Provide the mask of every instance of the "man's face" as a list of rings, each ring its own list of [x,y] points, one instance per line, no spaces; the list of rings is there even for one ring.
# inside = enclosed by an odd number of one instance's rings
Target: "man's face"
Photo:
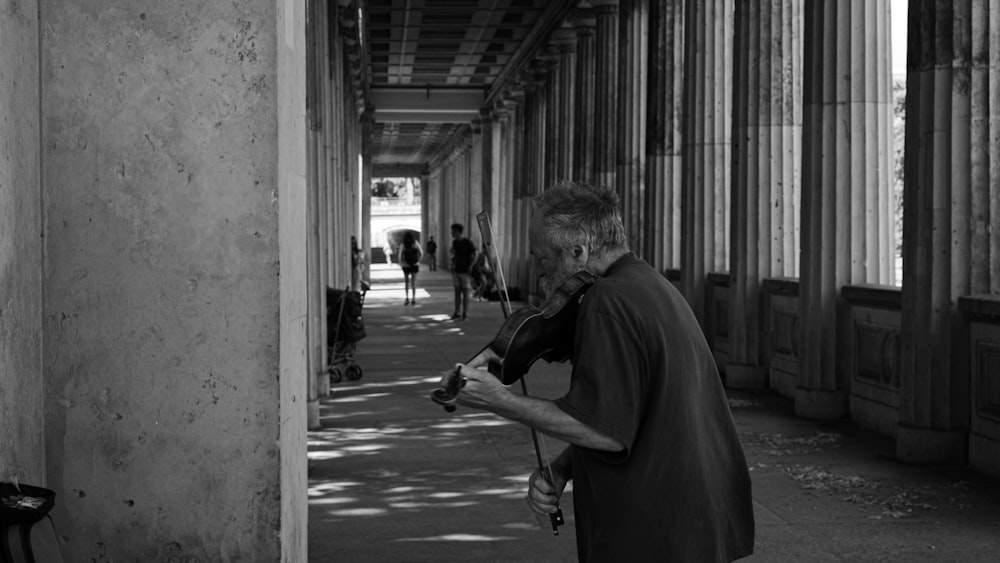
[[[455,239],[460,238],[461,234],[461,232],[460,231],[456,229],[452,229],[451,232],[451,236]]]
[[[537,216],[531,220],[529,227],[529,244],[530,252],[534,260],[536,271],[539,275],[539,281],[543,294],[547,297],[551,295],[552,290],[560,286],[573,275],[582,268],[583,264],[568,251],[560,253],[549,241],[545,239],[541,218]]]

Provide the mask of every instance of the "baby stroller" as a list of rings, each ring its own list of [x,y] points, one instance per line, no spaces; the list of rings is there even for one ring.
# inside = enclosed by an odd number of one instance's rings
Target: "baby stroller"
[[[334,289],[328,286],[326,291],[327,303],[327,333],[328,371],[331,383],[339,383],[345,375],[349,381],[359,380],[363,374],[362,368],[354,360],[357,342],[366,337],[362,313],[364,298],[364,292]]]

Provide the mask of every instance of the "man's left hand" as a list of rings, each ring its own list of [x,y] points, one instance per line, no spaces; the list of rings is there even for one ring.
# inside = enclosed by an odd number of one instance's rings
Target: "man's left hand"
[[[463,378],[465,382],[457,399],[458,403],[465,406],[487,410],[492,410],[503,402],[510,392],[499,380],[485,369],[472,368],[462,364],[457,364],[456,369],[458,376]]]

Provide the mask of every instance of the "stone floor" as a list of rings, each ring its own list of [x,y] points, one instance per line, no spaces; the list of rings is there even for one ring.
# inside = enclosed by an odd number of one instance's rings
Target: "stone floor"
[[[536,459],[529,430],[487,413],[460,408],[449,414],[428,399],[441,373],[458,361],[465,361],[492,339],[502,322],[502,311],[496,302],[472,302],[468,322],[450,321],[454,299],[448,271],[419,272],[417,305],[404,306],[401,274],[395,266],[375,265],[364,306],[367,337],[358,343],[356,360],[364,371],[361,380],[335,383],[321,405],[321,429],[309,433],[309,562],[555,562],[576,560],[571,490],[562,503],[567,522],[555,537],[546,519],[539,522],[524,501],[526,480]],[[770,392],[730,392],[730,405],[747,454],[753,481],[757,529],[756,553],[743,562],[1000,562],[1000,482],[958,467],[914,467],[893,460],[893,441],[845,422],[814,422],[794,417],[791,402]],[[568,365],[538,364],[526,378],[532,395],[558,397],[568,383]],[[542,443],[548,453],[556,453],[563,445],[549,438]]]

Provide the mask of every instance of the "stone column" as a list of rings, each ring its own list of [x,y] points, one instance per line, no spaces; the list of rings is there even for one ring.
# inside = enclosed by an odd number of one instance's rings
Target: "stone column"
[[[646,175],[646,214],[644,239],[642,256],[659,271],[680,267],[681,199],[681,103],[683,91],[684,29],[683,0],[670,0],[665,2],[658,1],[649,3],[649,75],[647,83]]]
[[[320,274],[321,262],[319,238],[319,202],[320,182],[325,176],[324,161],[320,156],[322,152],[322,70],[318,52],[321,48],[321,18],[317,17],[321,3],[313,1],[307,3],[306,50],[306,104],[308,128],[307,150],[306,201],[307,213],[305,218],[307,235],[306,244],[307,316],[306,322],[307,336],[307,377],[309,394],[307,401],[307,424],[310,429],[319,428],[319,399],[329,393],[329,382],[325,375],[324,341],[322,342],[322,305],[325,299],[320,286]]]
[[[592,0],[592,4],[596,20],[595,47],[596,58],[595,71],[594,177],[593,181],[601,185],[612,187],[616,186],[615,179],[617,152],[616,146],[617,134],[618,42],[618,0]]]
[[[804,40],[802,209],[800,315],[803,328],[796,410],[799,415],[812,418],[839,418],[846,413],[847,366],[842,363],[848,343],[838,341],[838,319],[847,319],[846,306],[839,294],[844,284],[891,283],[892,267],[892,139],[891,132],[892,102],[889,57],[889,1],[843,2],[831,0],[816,0],[805,4],[803,34]]]
[[[591,10],[577,10],[573,20],[577,41],[575,93],[576,101],[574,109],[574,138],[573,180],[590,183],[594,182],[594,124],[596,120],[596,53],[595,48],[596,20]]]
[[[574,178],[575,134],[576,97],[575,93],[577,62],[576,52],[577,40],[576,33],[565,25],[553,33],[553,42],[558,54],[557,72],[553,81],[558,84],[559,92],[553,114],[556,116],[556,126],[558,130],[558,144],[556,156],[555,181],[568,180]]]
[[[801,29],[802,23],[801,0],[749,0],[738,3],[735,15],[734,53],[733,146],[728,352],[728,363],[725,369],[727,385],[731,387],[763,387],[768,382],[762,347],[763,319],[761,281],[770,277],[794,277],[798,275],[800,170],[802,121],[801,94]]]
[[[517,105],[508,93],[496,106],[497,130],[494,137],[497,142],[496,152],[499,156],[498,185],[495,198],[497,203],[494,225],[497,231],[497,249],[502,253],[501,257],[508,284],[513,284],[513,275],[512,271],[513,255],[512,217],[514,206],[514,171],[516,156],[514,125]]]
[[[493,150],[493,128],[492,112],[488,110],[480,110],[479,126],[481,130],[479,148],[480,158],[480,194],[479,209],[486,209],[491,211],[492,217],[494,182],[493,170],[495,165]]]
[[[483,144],[483,132],[481,119],[477,118],[471,122],[471,146],[468,154],[469,164],[469,181],[468,186],[469,208],[474,215],[483,209],[484,196],[483,191],[483,182],[484,178],[483,167],[484,163]]]
[[[733,14],[731,3],[725,0],[687,0],[685,4],[685,42],[684,67],[685,81],[682,117],[682,248],[681,252],[682,288],[689,303],[704,327],[705,321],[707,274],[712,271],[725,271],[728,267],[729,183],[731,132],[731,90]]]
[[[645,161],[647,76],[648,54],[649,0],[622,0],[619,7],[619,27],[618,48],[619,60],[616,144],[616,188],[621,198],[624,224],[631,248],[639,255],[644,255],[644,240],[642,236],[645,226]]]
[[[561,97],[561,85],[558,80],[558,49],[551,43],[545,47],[538,63],[540,72],[535,76],[538,81],[540,110],[539,123],[543,130],[539,132],[539,141],[544,149],[544,153],[540,168],[541,178],[539,192],[549,187],[555,181],[559,156],[561,149],[560,130],[558,126],[559,112],[559,101]]]
[[[343,80],[344,76],[343,69],[338,65],[331,65],[328,61],[342,61],[344,56],[340,26],[340,8],[337,2],[328,3],[328,31],[329,37],[326,62],[329,95],[330,101],[328,107],[326,149],[328,190],[330,195],[326,211],[329,228],[327,234],[328,261],[326,268],[328,279],[334,282],[337,287],[344,285],[345,278],[350,279],[351,271],[344,272],[345,268],[349,270],[350,258],[345,249],[350,245],[345,243],[353,233],[346,224],[342,210],[353,200],[343,181],[344,152],[341,146],[345,134],[344,111],[345,97]],[[359,245],[363,243],[359,237]]]
[[[529,150],[526,156],[531,164],[529,168],[530,172],[529,181],[525,186],[529,191],[525,194],[530,197],[539,194],[549,185],[550,175],[552,168],[550,164],[554,148],[549,142],[548,133],[550,126],[548,116],[551,108],[550,99],[551,85],[548,80],[550,73],[548,64],[543,60],[536,60],[533,66],[530,77],[531,85],[527,93],[528,97],[527,106],[530,122],[528,126],[528,133],[530,137]]]
[[[896,437],[896,454],[903,461],[923,463],[966,463],[970,396],[970,359],[968,329],[956,307],[959,296],[1000,293],[1000,229],[991,221],[1000,215],[1000,200],[994,194],[1000,178],[1000,124],[997,100],[1000,89],[996,81],[1000,65],[994,4],[986,0],[962,3],[911,3],[909,14],[909,39],[906,109],[902,347],[900,419]]]

